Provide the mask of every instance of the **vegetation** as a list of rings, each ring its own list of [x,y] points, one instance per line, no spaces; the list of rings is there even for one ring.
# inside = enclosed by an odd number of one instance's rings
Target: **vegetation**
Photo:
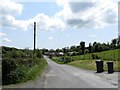
[[[58,63],[63,64],[67,64],[83,68],[84,69],[86,69],[95,70],[96,68],[95,60],[99,59],[104,61],[104,67],[106,71],[107,69],[107,67],[106,62],[111,61],[115,62],[114,63],[114,70],[116,71],[120,71],[120,67],[118,67],[120,63],[119,64],[120,58],[119,54],[120,50],[120,35],[119,38],[114,39],[110,42],[106,44],[107,43],[102,43],[102,44],[98,42],[93,42],[93,44],[91,43],[90,42],[88,47],[85,47],[85,42],[83,41],[80,42],[80,45],[76,46],[67,47],[60,49],[53,50],[51,51],[52,50],[47,50],[47,52],[53,52],[55,53],[62,52],[65,54],[62,56],[56,56],[54,53],[53,57],[54,56],[52,60]]]
[[[67,64],[70,65],[78,67],[83,69],[92,70],[96,70],[96,65],[95,60],[81,60],[77,61],[74,61]],[[118,61],[114,61],[113,66],[115,67],[113,67],[115,71],[120,71],[120,67],[118,67],[119,65]],[[107,62],[109,61],[104,61],[104,70],[108,70],[107,66]]]
[[[61,49],[55,49],[57,50],[52,49],[48,50],[49,49],[40,49],[42,50],[37,49],[33,54],[33,50],[27,49],[29,48],[21,49],[7,47],[1,47],[0,49],[2,48],[2,75],[3,85],[22,82],[32,79],[41,74],[42,70],[44,69],[47,64],[45,60],[42,57],[43,53],[45,55],[47,55],[54,61],[60,64],[67,64],[83,68],[84,69],[96,70],[95,69],[95,61],[96,59],[100,59],[104,61],[105,70],[107,70],[107,67],[106,62],[109,61],[113,61],[114,63],[114,70],[119,71],[120,71],[120,69],[118,66],[120,58],[118,53],[120,52],[120,35],[119,38],[114,39],[110,42],[106,44],[107,43],[98,43],[100,42],[89,43],[89,46],[87,47],[85,46],[85,42],[83,41],[80,42],[80,45],[76,46],[75,45],[70,47],[65,47]]]
[[[55,49],[57,50],[52,49],[48,50],[49,49],[42,49],[42,54],[47,54],[45,53],[49,54],[53,54],[53,56],[60,56],[56,53],[60,53],[60,52],[64,53],[64,55],[70,56],[74,56],[88,54],[100,52],[111,50],[118,49],[120,48],[120,35],[119,38],[114,38],[116,39],[111,40],[111,42],[104,43],[96,42],[96,41],[92,43],[89,43],[89,46],[86,47],[85,44],[84,40],[83,42],[82,40],[78,46],[74,45],[70,47],[65,47],[61,49]]]
[[[111,61],[116,61],[120,60],[119,54],[120,50],[120,49],[113,49],[115,50],[110,50],[106,51],[93,53],[89,53],[82,55],[72,56],[73,59],[78,60],[89,60],[98,59],[110,61],[113,60]]]
[[[21,49],[23,50],[19,49],[6,47],[2,47],[3,51],[2,49],[2,84],[5,85],[19,83],[34,79],[38,76],[41,75],[47,64],[46,60],[44,60],[44,58],[42,56],[41,51],[37,49],[36,51],[36,55],[34,57],[33,55],[33,51],[28,49]]]
[[[65,56],[59,57],[53,57],[53,59],[51,59],[57,63],[62,64],[66,64],[78,67],[85,69],[92,70],[96,70],[96,65],[95,60],[100,59],[104,61],[104,69],[107,70],[107,62],[109,61],[113,61],[114,65],[114,70],[116,71],[120,71],[120,66],[119,68],[120,64],[119,66],[120,63],[119,62],[120,58],[118,54],[119,51],[120,53],[120,49],[117,49],[113,50],[105,51],[101,52],[88,54],[73,56],[66,56],[71,59],[66,63],[64,63],[64,61],[59,60],[63,57]]]
[[[51,59],[57,63],[62,64],[66,64],[70,62],[74,61],[71,57],[67,56],[63,56],[59,58],[58,57],[54,57]]]

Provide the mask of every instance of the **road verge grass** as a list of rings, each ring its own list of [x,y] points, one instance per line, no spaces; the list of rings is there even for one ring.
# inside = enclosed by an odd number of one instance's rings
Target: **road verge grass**
[[[76,61],[73,57],[70,58],[74,59],[74,61],[67,63],[66,64],[69,65],[77,67],[88,70],[96,70],[96,64],[95,60],[79,60],[77,57]],[[120,64],[119,61],[112,61],[113,63],[113,67],[114,71],[120,71],[120,66],[119,68]],[[53,57],[52,61],[53,61],[59,64],[64,64],[66,63],[64,63],[59,61],[60,57]],[[109,60],[103,60],[104,67],[103,67],[106,72],[108,69],[107,62],[112,62]],[[75,58],[76,58],[76,57],[75,56]]]
[[[88,70],[96,70],[96,65],[95,60],[80,60],[78,61],[74,61],[67,64],[73,66],[77,67]],[[118,61],[113,61],[113,67],[114,71],[120,71],[119,65],[117,64],[119,64]],[[108,69],[107,62],[109,61],[103,61],[104,65],[104,70],[107,71]]]

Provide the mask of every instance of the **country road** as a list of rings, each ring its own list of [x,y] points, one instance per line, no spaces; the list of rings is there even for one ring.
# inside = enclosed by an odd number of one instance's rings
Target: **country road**
[[[20,88],[118,88],[118,73],[114,72],[116,73],[111,74],[107,74],[107,72],[101,73],[99,73],[99,74],[94,71],[84,70],[74,67],[67,65],[61,65],[56,63],[52,61],[48,58],[45,55],[44,57],[47,61],[49,66],[49,70],[45,73],[44,74],[42,77],[42,79],[40,78],[36,80],[25,83],[20,84],[16,85],[9,85],[10,88],[17,88],[15,87]]]
[[[95,72],[84,70],[79,69],[71,66],[65,65],[61,65],[57,64],[49,59],[45,57],[50,67],[51,68],[49,73],[46,74],[46,78],[44,87],[47,88],[117,88],[118,86],[113,85],[109,82],[103,78],[98,76],[99,75],[95,75]],[[117,84],[117,80],[116,78],[116,82]]]

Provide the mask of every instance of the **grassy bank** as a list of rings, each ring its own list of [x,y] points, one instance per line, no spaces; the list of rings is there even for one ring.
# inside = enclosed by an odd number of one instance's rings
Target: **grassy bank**
[[[100,58],[100,59],[109,61],[113,60],[111,61],[116,61],[120,60],[120,55],[119,57],[120,49],[114,49],[116,50],[111,50],[100,52],[88,54],[80,55],[76,56],[72,56],[72,59],[77,60],[87,60],[92,59],[91,55],[94,54],[98,55]]]
[[[25,82],[29,80],[32,80],[36,78],[42,74],[44,70],[47,65],[47,63],[45,59],[43,58],[29,58],[23,59],[23,58],[21,59],[14,59],[10,61],[7,59],[6,58],[4,62],[4,59],[2,63],[3,65],[2,72],[3,76],[2,74],[3,83],[1,84],[6,85],[18,83]],[[11,67],[11,68],[12,69],[8,70],[5,71],[6,68],[10,68]],[[7,67],[6,65],[7,63]],[[12,66],[10,66],[11,64]]]
[[[67,64],[70,65],[84,69],[89,70],[96,70],[96,65],[95,60],[81,60],[77,61],[74,61]],[[114,70],[117,71],[119,70],[120,72],[120,68],[118,67],[119,65],[118,66],[118,61],[114,61],[113,64],[114,62],[113,66],[114,64]],[[104,70],[107,71],[108,70],[107,63],[109,61],[104,61]]]

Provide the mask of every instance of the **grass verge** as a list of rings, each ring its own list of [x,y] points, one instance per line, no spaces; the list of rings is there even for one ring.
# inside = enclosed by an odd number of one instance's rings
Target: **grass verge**
[[[89,70],[96,70],[96,65],[95,60],[81,60],[77,61],[74,61],[67,64],[70,65],[84,69]],[[118,66],[119,66],[118,63],[119,65],[118,61],[113,61],[113,67],[115,71],[119,71],[120,69]],[[109,61],[105,61],[103,62],[104,64],[104,70],[107,71],[108,69],[107,62]]]

